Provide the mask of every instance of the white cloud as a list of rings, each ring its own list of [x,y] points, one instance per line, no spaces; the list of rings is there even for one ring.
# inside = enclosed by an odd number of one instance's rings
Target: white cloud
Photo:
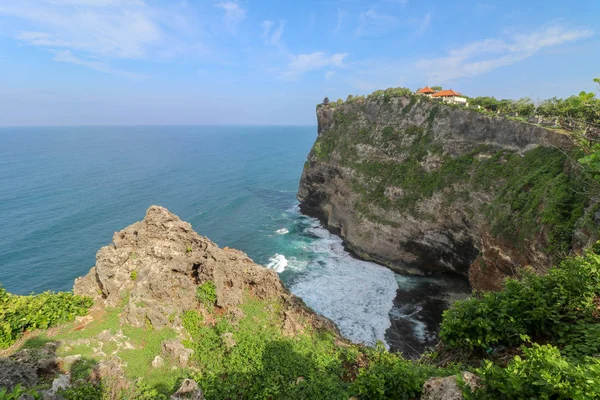
[[[379,36],[387,33],[394,29],[397,25],[398,21],[395,17],[377,12],[371,9],[360,14],[358,27],[355,33],[358,36]]]
[[[265,20],[261,25],[263,30],[262,37],[266,44],[277,46],[280,46],[285,24],[284,21],[279,21],[277,28],[273,29],[276,25],[273,21]]]
[[[336,28],[334,29],[333,33],[338,33],[341,29],[343,24],[344,14],[345,16],[345,11],[341,9],[338,9],[337,18]]]
[[[338,68],[344,66],[344,61],[347,56],[347,53],[341,53],[333,54],[329,56],[323,52],[316,52],[309,54],[300,54],[291,56],[291,60],[287,66],[287,70],[283,73],[282,77],[287,78],[293,78],[310,71],[320,70],[326,68]]]
[[[331,71],[327,71],[325,75],[325,79],[328,80],[329,80],[335,75],[335,71],[329,70]]]
[[[222,8],[225,11],[224,20],[225,25],[231,34],[237,33],[237,29],[239,24],[244,20],[246,15],[246,11],[241,7],[239,3],[232,1],[225,2],[217,3],[216,7]]]
[[[557,26],[547,26],[535,32],[524,34],[514,34],[506,39],[487,39],[469,43],[463,46],[449,51],[445,56],[417,61],[415,66],[417,70],[426,75],[427,79],[442,83],[458,78],[476,76],[504,66],[512,65],[533,55],[546,48],[557,46],[592,36],[593,32],[588,29],[567,29]]]
[[[85,60],[78,57],[74,55],[68,50],[61,51],[55,52],[53,59],[55,62],[64,63],[70,63],[87,67],[98,71],[112,74],[125,76],[133,78],[141,78],[141,76],[136,74],[124,71],[118,70],[113,68],[109,65],[101,61],[95,60]]]
[[[77,64],[103,72],[108,72],[109,68],[102,67],[95,61],[83,61],[92,58],[99,58],[103,66],[108,66],[111,59],[125,59],[160,58],[171,57],[187,51],[199,52],[204,48],[201,44],[190,20],[186,13],[186,5],[180,5],[164,8],[152,7],[139,0],[31,0],[4,4],[0,4],[0,15],[16,18],[23,30],[13,33],[16,39],[27,45],[42,47],[66,55],[63,51],[80,60]]]
[[[419,36],[425,33],[425,31],[429,28],[431,20],[431,14],[429,13],[427,13],[423,19],[417,31],[417,35],[419,35]]]

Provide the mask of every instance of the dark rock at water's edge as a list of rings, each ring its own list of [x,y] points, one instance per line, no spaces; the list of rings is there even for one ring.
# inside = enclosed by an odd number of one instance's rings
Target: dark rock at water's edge
[[[468,278],[473,289],[498,290],[507,276],[514,276],[519,268],[530,265],[539,273],[565,254],[578,251],[596,240],[598,225],[591,216],[596,209],[596,201],[582,190],[583,181],[567,154],[576,149],[571,138],[559,131],[457,107],[452,107],[420,96],[404,97],[370,96],[340,105],[317,107],[318,137],[305,165],[298,191],[301,212],[320,220],[328,229],[342,237],[348,250],[360,258],[382,264],[399,273],[429,276],[450,272]]]
[[[423,278],[406,287],[400,279],[393,307],[389,314],[391,325],[387,330],[385,337],[390,351],[401,352],[406,358],[417,358],[426,350],[434,348],[438,341],[437,334],[442,318],[442,314],[452,302],[463,299],[469,296],[471,289],[467,281],[461,276],[454,274],[446,274],[433,278]]]

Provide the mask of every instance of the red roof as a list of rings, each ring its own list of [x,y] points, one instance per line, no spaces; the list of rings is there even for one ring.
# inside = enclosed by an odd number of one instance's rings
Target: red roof
[[[445,97],[462,96],[461,94],[457,92],[450,89],[451,90],[443,90],[433,94],[433,97]]]
[[[434,93],[436,92],[427,86],[425,86],[425,87],[418,90],[417,93],[427,94]]]

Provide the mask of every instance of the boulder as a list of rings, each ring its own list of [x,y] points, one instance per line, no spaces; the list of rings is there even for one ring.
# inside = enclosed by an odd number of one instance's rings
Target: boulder
[[[185,399],[200,400],[206,400],[201,389],[195,381],[191,379],[185,379],[182,383],[178,391],[171,396],[171,400]]]
[[[96,264],[85,277],[76,279],[74,293],[91,297],[101,304],[108,306],[118,306],[127,295],[129,300],[121,317],[123,321],[137,327],[145,327],[148,320],[154,328],[177,324],[181,313],[198,305],[195,295],[198,286],[210,280],[216,285],[216,306],[221,307],[234,307],[241,304],[244,290],[259,298],[264,299],[287,294],[276,272],[257,265],[244,253],[235,249],[220,248],[206,237],[202,237],[193,230],[191,225],[162,207],[153,206],[148,209],[144,219],[114,234],[112,243],[100,249],[96,257]]]
[[[187,348],[178,340],[169,340],[162,343],[162,354],[164,358],[170,360],[172,364],[182,368],[188,367],[187,366],[190,358],[194,352],[193,350]]]
[[[448,377],[433,377],[426,381],[423,387],[423,391],[421,396],[421,400],[462,400],[463,398],[462,391],[457,382],[457,376],[450,376]],[[479,387],[477,375],[467,372],[463,372],[462,375],[463,379],[469,387],[473,390],[477,389]]]

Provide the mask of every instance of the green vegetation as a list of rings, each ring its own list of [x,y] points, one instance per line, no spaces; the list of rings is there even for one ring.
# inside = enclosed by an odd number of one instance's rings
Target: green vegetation
[[[28,394],[31,395],[32,391],[24,388],[19,384],[17,384],[12,391],[9,392],[6,388],[0,388],[0,400],[18,400],[23,396]]]
[[[46,329],[61,323],[73,320],[76,316],[85,315],[93,303],[91,299],[73,295],[72,293],[57,293],[47,292],[37,295],[21,296],[10,294],[4,289],[0,287],[0,349],[6,348],[12,344],[27,331],[38,329]]]
[[[600,351],[600,332],[596,329],[588,329],[584,335],[574,333],[573,327],[580,327],[597,323],[597,309],[600,291],[600,256],[591,250],[583,256],[565,259],[558,268],[553,268],[545,275],[540,276],[524,270],[521,279],[507,279],[504,291],[482,293],[471,299],[455,303],[452,308],[446,311],[440,333],[441,340],[449,347],[485,350],[496,345],[512,346],[521,344],[526,337],[542,340],[550,338],[558,343],[562,342],[570,344],[564,349],[569,353],[575,355],[585,354],[592,355]],[[587,351],[579,345],[590,346]],[[567,335],[569,340],[563,341]]]
[[[137,270],[135,270],[131,272],[130,277],[133,281],[136,281],[137,279],[138,274]]]
[[[551,269],[547,275],[539,276],[525,271],[521,280],[512,279],[507,281],[505,290],[497,293],[484,293],[468,300],[457,302],[445,312],[440,334],[444,346],[469,351],[477,351],[508,348],[521,345],[520,349],[521,355],[515,356],[506,366],[487,360],[474,372],[482,379],[483,387],[466,397],[470,399],[524,398],[569,399],[600,399],[600,361],[597,357],[600,347],[600,243],[581,257],[566,258],[558,267]]]
[[[198,301],[207,307],[212,308],[215,304],[217,299],[216,294],[216,286],[212,281],[208,281],[203,284],[198,286],[196,293],[196,297]]]
[[[352,395],[362,395],[370,399],[409,399],[420,393],[425,380],[438,374],[451,374],[457,372],[457,368],[437,369],[432,366],[411,363],[397,354],[388,353],[381,344],[375,349],[367,349],[352,345],[340,346],[330,332],[316,332],[309,329],[292,337],[283,334],[281,308],[279,301],[260,301],[247,297],[242,307],[244,317],[240,320],[232,316],[224,315],[211,324],[206,324],[204,318],[197,311],[189,311],[184,317],[184,326],[192,338],[186,345],[195,350],[194,356],[195,366],[199,371],[195,377],[204,391],[207,398],[214,399],[249,398],[347,399]]]

